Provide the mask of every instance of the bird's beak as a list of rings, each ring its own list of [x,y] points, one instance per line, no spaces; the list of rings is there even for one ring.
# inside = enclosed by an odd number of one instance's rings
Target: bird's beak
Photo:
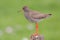
[[[18,13],[24,11],[22,10],[18,10]]]

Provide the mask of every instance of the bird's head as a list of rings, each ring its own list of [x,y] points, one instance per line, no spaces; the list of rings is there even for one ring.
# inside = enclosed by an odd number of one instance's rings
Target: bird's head
[[[28,12],[29,10],[28,6],[24,6],[22,9],[24,10],[22,11]]]

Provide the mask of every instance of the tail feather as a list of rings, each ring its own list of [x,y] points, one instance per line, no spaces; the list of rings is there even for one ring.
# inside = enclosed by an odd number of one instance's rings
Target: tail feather
[[[53,14],[49,14],[47,15],[51,15]]]

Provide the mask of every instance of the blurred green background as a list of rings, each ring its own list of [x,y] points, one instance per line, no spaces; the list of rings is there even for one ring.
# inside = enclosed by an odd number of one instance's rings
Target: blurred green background
[[[60,40],[60,0],[0,0],[0,40],[30,40],[30,36],[35,32],[35,24],[33,23],[28,22],[25,18],[23,14],[23,12],[18,13],[19,10],[22,10],[22,7],[26,5],[28,6],[33,10],[42,11],[40,12],[46,13],[50,13],[53,15],[47,19],[45,19],[39,23],[39,33],[43,35],[44,35],[45,39],[46,40]]]

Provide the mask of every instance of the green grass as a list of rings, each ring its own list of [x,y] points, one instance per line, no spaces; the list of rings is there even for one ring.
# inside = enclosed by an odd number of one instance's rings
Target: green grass
[[[26,27],[27,23],[28,25],[29,23],[25,18],[23,14],[23,12],[18,13],[17,11],[20,10],[22,10],[22,7],[26,5],[28,6],[33,10],[42,11],[40,12],[46,13],[50,13],[53,15],[49,18],[44,20],[39,23],[39,27],[40,33],[44,35],[45,39],[46,40],[60,40],[60,0],[0,0],[0,31],[1,29],[4,33],[3,36],[0,37],[0,40],[22,40],[23,37],[25,37],[29,38],[31,34],[33,34],[35,29],[31,31],[29,31]],[[4,31],[7,26],[12,26],[15,31],[15,34],[8,34],[4,32]],[[15,27],[17,24],[21,25],[23,29],[21,30],[16,31]],[[33,25],[34,25],[34,24],[33,23]]]

